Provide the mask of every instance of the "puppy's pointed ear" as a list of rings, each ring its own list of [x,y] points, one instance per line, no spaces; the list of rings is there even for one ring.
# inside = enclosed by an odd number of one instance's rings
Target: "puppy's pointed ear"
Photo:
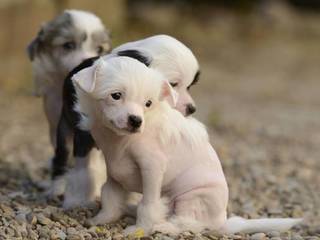
[[[105,64],[104,60],[101,58],[97,60],[96,64],[87,68],[83,69],[72,76],[72,80],[80,89],[89,94],[91,94],[94,92],[98,78],[99,72],[101,69]]]
[[[28,56],[30,61],[33,61],[36,55],[40,50],[41,41],[43,41],[45,29],[46,24],[45,26],[43,23],[37,35],[31,42],[27,47],[26,49],[27,53]]]
[[[26,49],[27,53],[28,56],[30,61],[33,61],[35,57],[39,43],[39,39],[37,36],[36,38],[32,40],[32,42],[28,45]]]
[[[162,84],[160,96],[160,101],[167,100],[171,106],[175,107],[176,106],[178,97],[178,93],[171,87],[170,83],[166,80],[164,80]]]

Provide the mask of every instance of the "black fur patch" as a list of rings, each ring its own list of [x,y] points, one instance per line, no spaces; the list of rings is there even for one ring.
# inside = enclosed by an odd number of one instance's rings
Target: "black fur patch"
[[[69,154],[70,151],[68,147],[67,140],[69,138],[72,136],[72,132],[71,128],[66,120],[62,114],[61,116],[58,125],[56,136],[57,136],[55,152],[52,162],[52,170],[51,175],[52,179],[54,179],[58,177],[63,175],[66,171],[66,167]]]
[[[90,133],[91,132],[81,130],[79,129],[75,129],[74,136],[74,147],[73,151],[74,157],[86,157],[90,152],[93,147],[95,147],[95,142],[93,138]]]
[[[99,57],[94,57],[84,61],[73,70],[69,73],[64,82],[63,93],[63,101],[62,114],[61,114],[57,131],[57,140],[55,152],[55,155],[53,159],[52,174],[52,180],[62,175],[66,172],[68,157],[70,150],[67,144],[67,138],[73,135],[74,149],[74,156],[79,156],[83,157],[89,154],[90,151],[95,145],[94,141],[92,137],[89,132],[78,129],[78,125],[81,118],[80,114],[73,109],[77,100],[76,96],[76,92],[73,84],[71,78],[74,74],[85,68],[92,66]]]
[[[200,71],[199,69],[196,73],[192,82],[187,88],[189,90],[191,86],[196,85],[194,84],[198,83],[200,75]]]
[[[141,53],[140,51],[136,50],[122,50],[124,51],[120,51],[116,54],[119,56],[125,56],[136,59],[137,60],[144,64],[148,67],[151,63],[151,59]]]
[[[28,45],[26,51],[27,49],[27,55],[28,53],[29,60],[33,61],[36,53],[39,40],[39,39],[37,36],[36,38],[32,40],[32,42]]]
[[[62,114],[66,116],[67,119],[71,124],[74,128],[79,122],[81,117],[79,113],[77,113],[74,109],[75,104],[77,100],[76,97],[76,93],[75,88],[71,79],[73,75],[80,71],[93,65],[94,63],[99,57],[95,57],[84,60],[80,65],[79,65],[70,72],[66,78],[64,82],[63,93],[63,110]]]

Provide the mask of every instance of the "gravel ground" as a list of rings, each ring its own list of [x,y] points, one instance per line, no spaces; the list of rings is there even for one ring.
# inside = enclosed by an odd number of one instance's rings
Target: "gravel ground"
[[[235,214],[249,218],[266,217],[305,217],[307,222],[293,230],[282,234],[275,232],[264,234],[245,235],[241,234],[222,239],[297,239],[320,239],[319,211],[320,205],[319,145],[320,139],[315,133],[320,130],[320,113],[302,106],[290,105],[282,103],[261,103],[244,100],[235,102],[222,95],[217,94],[212,98],[203,96],[200,101],[201,106],[207,105],[212,111],[200,113],[199,117],[207,121],[213,144],[221,158],[230,189],[229,214]],[[65,213],[60,207],[60,199],[48,201],[42,191],[37,187],[37,183],[48,178],[47,165],[51,151],[47,137],[47,126],[41,111],[41,102],[33,97],[23,96],[1,95],[0,124],[1,137],[0,142],[1,157],[0,162],[0,239],[122,239],[121,230],[134,219],[127,218],[115,224],[101,227],[86,228],[83,224],[86,218],[90,217],[97,212],[99,206],[93,206],[88,209],[76,209]],[[209,233],[205,233],[197,235],[187,232],[175,239],[218,239]],[[158,233],[147,239],[173,239]]]
[[[249,235],[243,234],[219,237],[222,239],[250,239],[255,240],[304,239],[315,240],[320,238],[320,134],[320,115],[319,46],[320,36],[308,39],[286,35],[267,37],[259,32],[254,42],[248,39],[231,42],[221,40],[215,32],[209,45],[206,40],[192,41],[200,59],[202,70],[201,82],[192,90],[198,105],[197,117],[207,124],[212,142],[220,157],[230,189],[229,215],[238,215],[249,218],[266,217],[305,217],[305,223],[286,233],[271,232]],[[133,219],[126,218],[114,224],[100,227],[85,228],[83,224],[85,220],[95,214],[99,208],[98,204],[87,209],[76,209],[65,212],[60,208],[60,199],[47,201],[44,193],[37,187],[38,183],[48,178],[48,160],[52,153],[48,140],[47,125],[43,115],[40,100],[22,93],[14,94],[5,93],[0,91],[0,239],[123,239],[122,230],[126,225],[132,223]],[[174,239],[218,239],[213,233],[207,232],[196,235],[187,231]],[[158,233],[142,239],[160,239],[169,240],[175,237]],[[214,28],[219,31],[220,22]]]

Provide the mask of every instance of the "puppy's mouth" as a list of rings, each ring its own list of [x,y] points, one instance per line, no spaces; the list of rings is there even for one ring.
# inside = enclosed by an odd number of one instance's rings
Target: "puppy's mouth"
[[[122,135],[126,135],[130,134],[139,133],[141,132],[141,128],[135,128],[128,126],[124,128],[119,128],[112,119],[111,121],[110,119],[111,126],[112,124],[112,129],[118,133],[120,133]]]
[[[130,127],[132,128],[128,127],[125,129],[131,133],[137,133],[141,132],[141,128],[134,128]]]

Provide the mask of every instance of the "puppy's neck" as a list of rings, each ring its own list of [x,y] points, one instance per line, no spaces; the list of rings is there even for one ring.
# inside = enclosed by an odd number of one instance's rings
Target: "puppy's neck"
[[[119,146],[123,147],[128,145],[135,137],[135,134],[131,135],[120,135],[118,134],[113,130],[107,127],[102,124],[95,121],[94,121],[92,126],[91,131],[100,146],[100,144],[104,145],[100,147],[102,147],[106,149],[108,149],[109,152],[113,151]]]
[[[55,88],[56,88],[62,91],[63,82],[66,77],[68,73],[66,70],[62,69],[59,68],[56,63],[52,62],[51,59],[45,56],[39,56],[33,61],[32,65],[33,65],[35,81],[36,81],[37,85],[42,88],[50,88],[45,90],[49,91]]]

